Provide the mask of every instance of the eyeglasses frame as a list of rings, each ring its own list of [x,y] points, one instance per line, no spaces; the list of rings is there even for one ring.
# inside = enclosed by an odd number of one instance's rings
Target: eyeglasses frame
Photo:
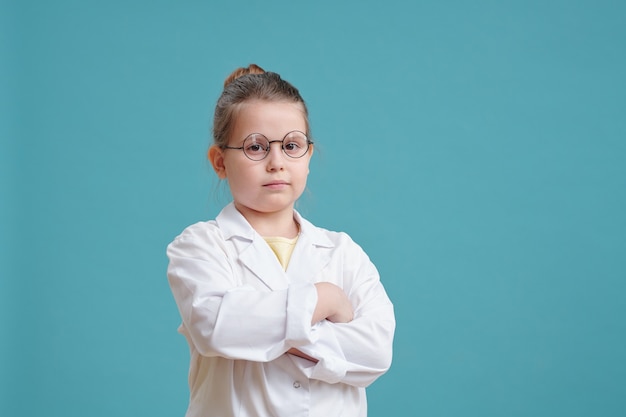
[[[289,132],[284,136],[282,140],[269,140],[264,134],[260,133],[252,133],[248,135],[244,138],[244,143],[250,136],[255,135],[260,135],[267,139],[268,143],[268,147],[266,152],[262,159],[253,159],[245,152],[243,144],[241,147],[224,146],[223,149],[242,150],[244,155],[250,160],[258,162],[266,159],[270,152],[271,144],[276,142],[281,143],[281,149],[286,156],[292,159],[298,159],[303,157],[307,154],[310,147],[314,142],[309,139],[307,135],[303,132],[298,130],[294,130]],[[307,147],[303,154],[299,156],[292,156],[288,154],[285,150],[284,146],[284,142],[287,136],[295,132],[301,133],[306,139]]]

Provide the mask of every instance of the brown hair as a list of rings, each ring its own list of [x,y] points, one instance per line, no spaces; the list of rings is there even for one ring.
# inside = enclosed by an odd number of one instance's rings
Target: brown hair
[[[216,104],[213,123],[213,143],[221,148],[227,146],[237,113],[243,103],[254,100],[271,101],[283,101],[301,103],[306,125],[306,134],[310,139],[310,130],[308,118],[308,109],[298,90],[291,84],[281,78],[279,74],[265,71],[256,64],[251,64],[247,67],[238,68],[227,77],[224,83],[224,89]]]

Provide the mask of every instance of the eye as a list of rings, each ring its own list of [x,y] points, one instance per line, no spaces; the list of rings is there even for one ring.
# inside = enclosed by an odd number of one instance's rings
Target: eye
[[[261,135],[253,134],[247,138],[244,142],[244,151],[246,154],[254,157],[263,156],[267,153],[269,146],[268,141]]]
[[[292,152],[297,152],[302,148],[302,144],[298,142],[293,141],[283,144],[285,151]]]
[[[245,150],[247,151],[245,152],[264,152],[265,150],[265,149],[261,144],[255,143],[247,146]]]
[[[283,148],[285,153],[290,156],[295,157],[300,157],[305,153],[308,148],[307,138],[305,134],[299,131],[293,131],[286,135],[283,141]]]
[[[246,154],[254,158],[259,157],[263,158],[267,152],[267,146],[258,143],[255,143],[248,145],[244,150]]]

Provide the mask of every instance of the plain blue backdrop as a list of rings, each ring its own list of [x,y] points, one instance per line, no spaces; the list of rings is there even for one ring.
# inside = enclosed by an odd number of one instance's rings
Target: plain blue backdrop
[[[0,416],[183,416],[187,402],[187,346],[176,330],[180,319],[167,284],[165,247],[187,224],[212,218],[228,200],[227,188],[218,184],[204,157],[210,139],[211,117],[223,80],[234,68],[254,62],[295,83],[309,104],[316,148],[307,191],[297,208],[316,225],[348,232],[371,256],[395,305],[398,323],[393,368],[369,388],[370,416],[625,416],[626,404],[626,4],[619,1],[272,1],[3,1],[0,18],[1,106],[0,190],[1,196],[0,262]]]

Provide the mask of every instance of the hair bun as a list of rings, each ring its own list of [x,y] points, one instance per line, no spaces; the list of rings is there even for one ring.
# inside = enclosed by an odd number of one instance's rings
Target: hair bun
[[[240,67],[235,70],[225,79],[224,83],[224,87],[228,86],[232,82],[238,78],[250,74],[262,74],[266,72],[262,68],[255,64],[249,64],[249,67]]]

